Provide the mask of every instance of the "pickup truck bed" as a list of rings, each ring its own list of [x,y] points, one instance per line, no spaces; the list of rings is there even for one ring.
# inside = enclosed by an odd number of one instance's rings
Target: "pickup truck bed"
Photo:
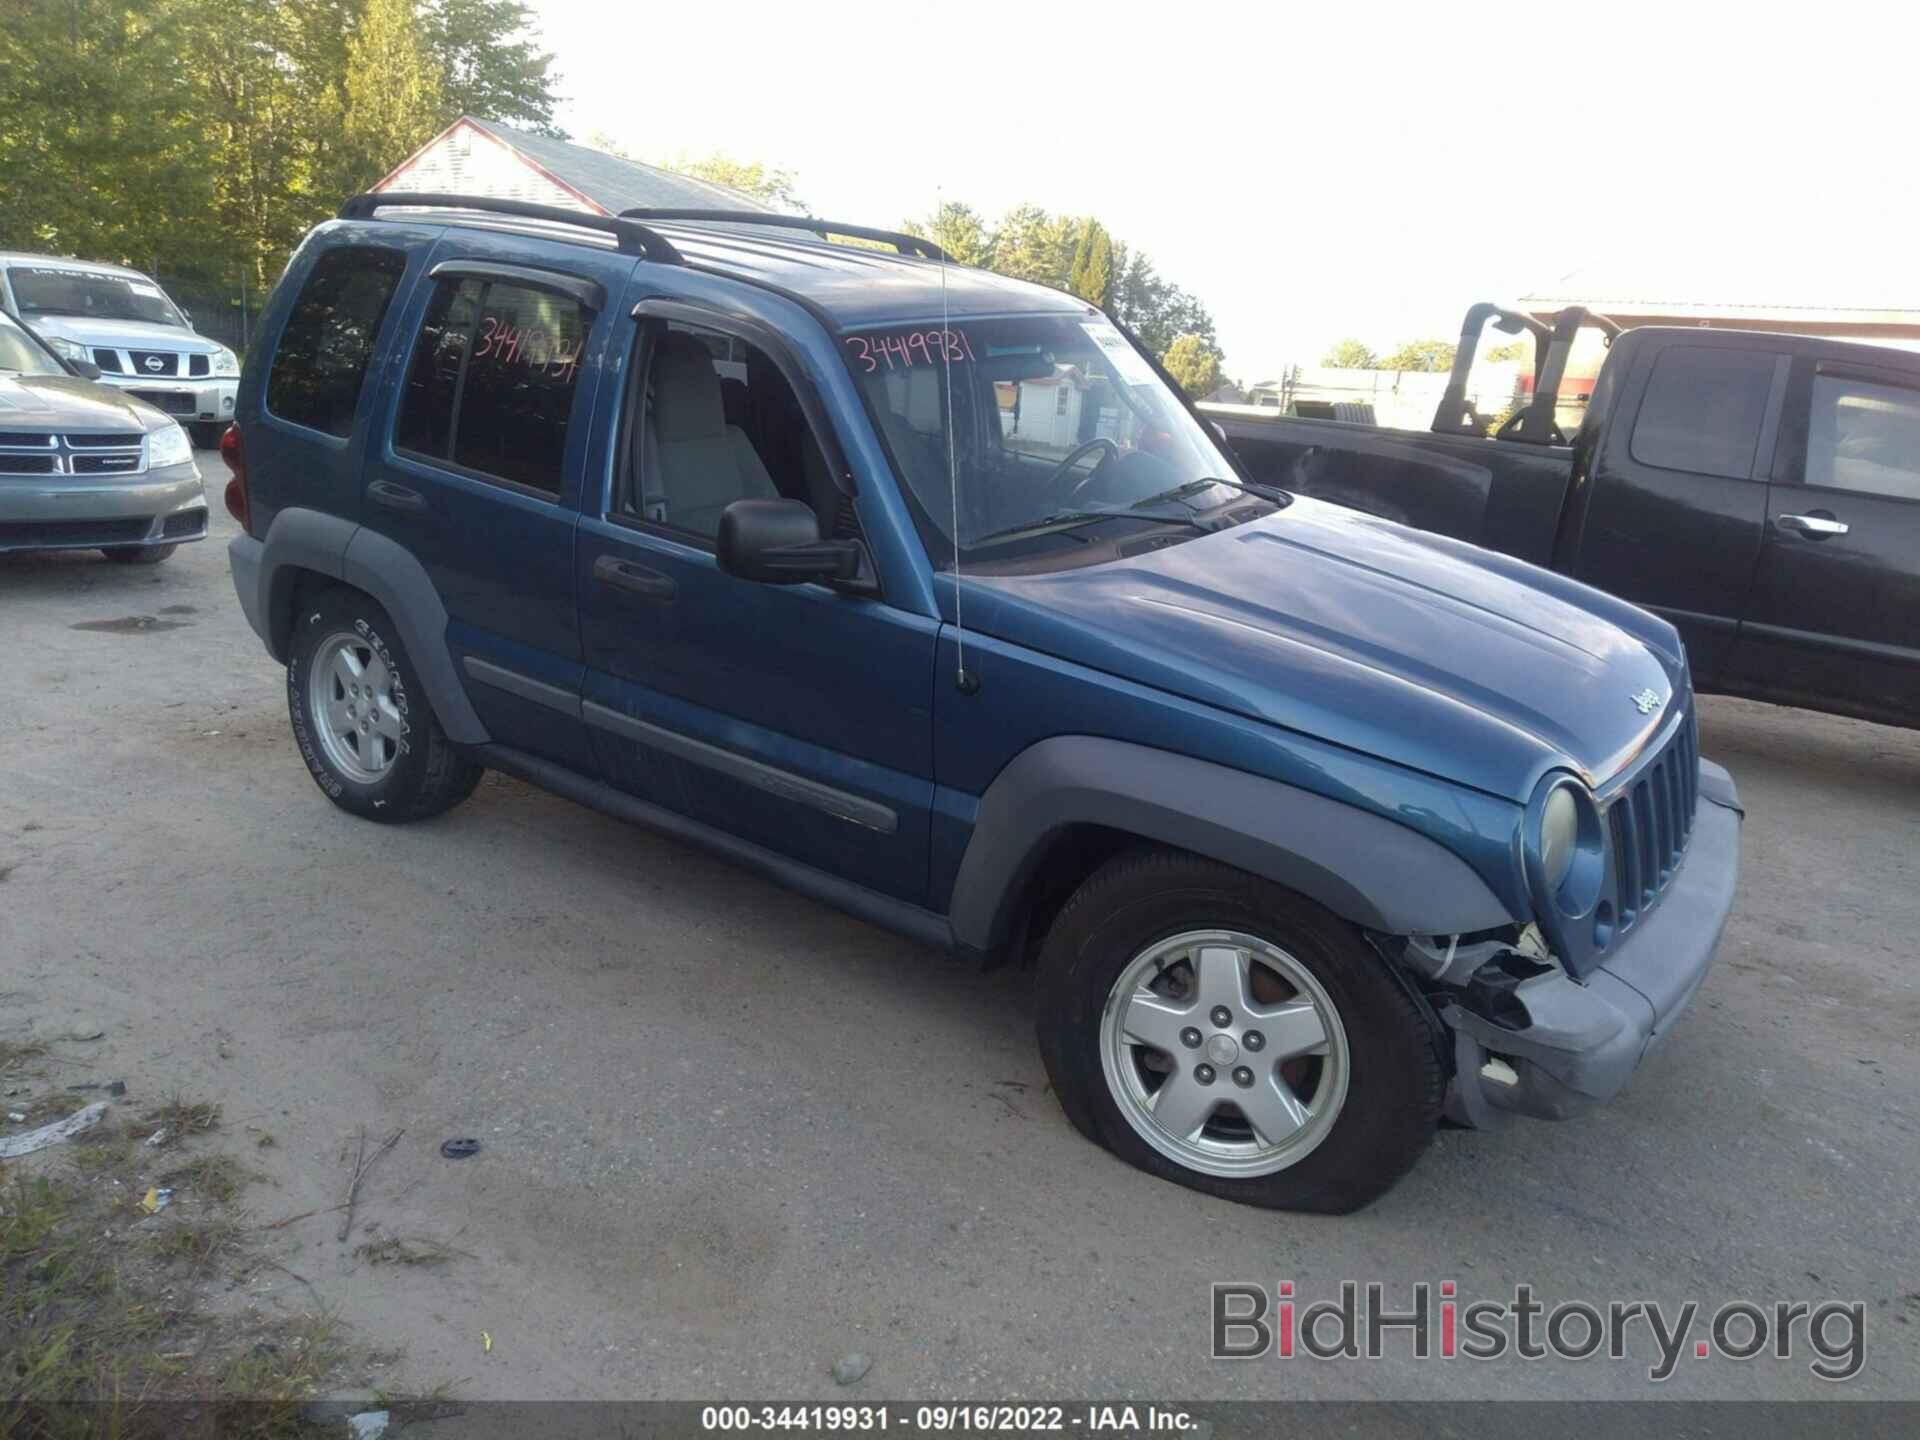
[[[1572,447],[1520,445],[1477,436],[1432,434],[1359,425],[1328,419],[1259,416],[1241,408],[1205,407],[1249,470],[1262,480],[1415,527],[1460,538],[1548,567],[1573,464]]]

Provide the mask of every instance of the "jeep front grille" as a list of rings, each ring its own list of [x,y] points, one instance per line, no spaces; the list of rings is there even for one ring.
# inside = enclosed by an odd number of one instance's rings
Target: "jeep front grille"
[[[1690,704],[1684,720],[1653,759],[1642,766],[1612,800],[1608,812],[1614,858],[1619,929],[1624,932],[1657,902],[1679,867],[1691,834],[1698,797],[1698,751],[1697,718]]]

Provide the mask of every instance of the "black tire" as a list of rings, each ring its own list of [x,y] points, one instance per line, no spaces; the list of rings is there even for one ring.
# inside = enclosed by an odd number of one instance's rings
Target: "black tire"
[[[1268,1208],[1347,1214],[1391,1189],[1423,1153],[1436,1131],[1446,1081],[1425,1019],[1385,965],[1349,925],[1294,892],[1221,864],[1178,852],[1147,848],[1116,857],[1088,879],[1056,917],[1039,960],[1037,1028],[1043,1062],[1067,1115],[1080,1132],[1140,1169],[1215,1196]],[[1237,930],[1258,937],[1290,954],[1328,993],[1346,1036],[1348,1073],[1346,1099],[1319,1143],[1288,1168],[1257,1176],[1224,1177],[1187,1167],[1148,1143],[1124,1115],[1102,1068],[1102,1021],[1109,994],[1131,961],[1159,939],[1205,929]]]
[[[437,816],[471,795],[485,771],[451,744],[433,713],[395,626],[382,607],[361,592],[336,586],[304,600],[295,618],[287,668],[290,718],[298,749],[316,783],[335,804],[357,816],[385,823],[403,823]],[[316,718],[308,712],[313,657],[330,638],[350,631],[382,659],[394,678],[393,702],[407,728],[397,755],[379,778],[367,784],[345,773],[330,761],[316,733]]]
[[[217,449],[226,426],[224,422],[195,422],[186,426],[192,446],[198,450],[212,450]]]
[[[177,545],[168,544],[136,547],[119,547],[107,549],[102,552],[110,562],[125,565],[156,565],[170,558],[177,549]]]

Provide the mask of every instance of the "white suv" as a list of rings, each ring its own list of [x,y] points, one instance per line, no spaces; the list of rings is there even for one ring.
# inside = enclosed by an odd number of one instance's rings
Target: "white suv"
[[[33,329],[63,359],[76,366],[97,368],[101,382],[126,390],[178,420],[200,448],[213,448],[233,413],[240,364],[233,350],[194,332],[187,317],[149,276],[120,266],[42,255],[0,252],[0,308]]]

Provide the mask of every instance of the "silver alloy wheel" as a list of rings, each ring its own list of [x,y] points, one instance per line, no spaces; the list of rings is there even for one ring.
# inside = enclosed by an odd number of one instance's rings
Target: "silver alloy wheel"
[[[1223,1178],[1246,1178],[1278,1172],[1299,1162],[1325,1139],[1344,1106],[1350,1074],[1349,1047],[1337,1009],[1318,979],[1291,954],[1258,937],[1235,930],[1185,932],[1156,942],[1128,962],[1110,991],[1102,1017],[1101,1059],[1110,1094],[1132,1128],[1159,1152],[1188,1169]]]
[[[374,784],[383,778],[402,752],[407,725],[395,701],[394,680],[388,664],[365,638],[349,631],[330,635],[315,651],[309,674],[308,715],[328,762],[345,777],[360,784]]]

